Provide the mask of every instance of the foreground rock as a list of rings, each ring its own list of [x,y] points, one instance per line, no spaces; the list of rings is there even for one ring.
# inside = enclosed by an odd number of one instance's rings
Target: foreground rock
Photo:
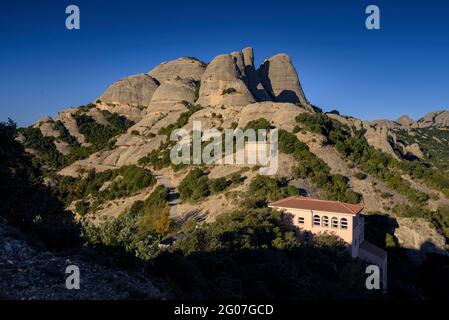
[[[82,253],[68,254],[55,254],[46,250],[42,246],[38,248],[29,246],[23,234],[6,224],[4,220],[0,218],[0,299],[27,299],[38,300],[43,299],[48,300],[71,299],[160,299],[164,297],[161,293],[145,275],[132,271],[127,271],[103,266],[94,262],[90,259],[84,259]],[[68,290],[65,285],[66,277],[65,270],[68,265],[77,265],[80,270],[80,290]]]

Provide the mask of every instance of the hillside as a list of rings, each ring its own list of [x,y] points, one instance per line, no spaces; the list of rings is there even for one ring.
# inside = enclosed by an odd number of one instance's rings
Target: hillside
[[[255,67],[253,48],[246,48],[239,52],[219,55],[208,63],[192,58],[182,58],[162,63],[147,73],[132,75],[113,83],[88,105],[62,111],[53,119],[47,116],[31,127],[19,129],[16,138],[24,147],[30,162],[27,166],[38,168],[35,184],[50,189],[61,206],[82,229],[83,239],[93,245],[118,247],[144,261],[160,256],[166,243],[181,239],[198,237],[191,225],[212,225],[233,211],[260,210],[271,201],[298,194],[364,205],[367,217],[389,217],[389,225],[371,224],[371,232],[381,239],[376,244],[391,251],[405,249],[447,256],[447,240],[449,236],[449,178],[448,169],[449,111],[431,112],[416,122],[405,116],[395,120],[366,121],[334,112],[326,113],[307,100],[294,65],[287,54],[278,54],[265,60],[259,68]],[[194,121],[201,121],[202,130],[215,128],[223,134],[224,129],[253,128],[279,129],[279,169],[274,176],[260,176],[256,164],[233,165],[217,164],[201,165],[173,164],[170,160],[170,149],[175,143],[169,140],[172,130],[182,128],[192,133]],[[185,240],[180,245],[187,253],[189,243]],[[9,220],[15,214],[11,213],[5,217]],[[424,246],[431,238],[432,246]]]

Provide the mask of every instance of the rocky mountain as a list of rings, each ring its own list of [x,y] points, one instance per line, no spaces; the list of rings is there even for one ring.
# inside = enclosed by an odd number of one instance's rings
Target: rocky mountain
[[[389,226],[388,233],[398,245],[409,249],[446,254],[446,242],[449,237],[449,219],[445,210],[449,205],[449,111],[431,112],[416,122],[405,115],[396,120],[366,121],[334,112],[325,113],[309,102],[305,95],[296,70],[289,56],[283,53],[268,58],[258,68],[254,64],[253,48],[246,48],[241,51],[218,55],[207,64],[191,57],[165,62],[146,73],[126,77],[110,85],[97,100],[85,106],[64,110],[53,119],[47,116],[31,127],[21,129],[17,138],[45,171],[45,184],[55,189],[69,211],[96,231],[95,242],[122,246],[144,259],[153,254],[148,238],[135,240],[135,234],[141,234],[143,224],[166,239],[179,237],[188,223],[211,223],[226,212],[248,207],[257,208],[276,198],[292,193],[362,204],[370,215],[384,214],[397,220],[395,227]],[[170,162],[170,148],[174,145],[169,139],[172,129],[183,128],[191,133],[193,121],[201,121],[202,129],[279,128],[279,170],[270,178],[258,175],[258,166],[254,164],[238,165],[213,164],[199,167],[185,164],[175,165]],[[135,213],[149,211],[162,212],[160,217],[144,220]],[[116,238],[107,237],[103,229],[124,231]],[[414,228],[410,218],[427,228]],[[434,247],[423,246],[428,239],[433,239]],[[122,243],[124,236],[129,243]]]

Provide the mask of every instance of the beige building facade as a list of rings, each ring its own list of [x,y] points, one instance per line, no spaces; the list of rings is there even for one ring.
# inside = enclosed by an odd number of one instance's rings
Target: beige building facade
[[[364,207],[360,205],[349,204],[337,201],[330,201],[310,198],[306,197],[297,196],[283,199],[269,204],[271,208],[289,213],[291,216],[293,225],[299,229],[301,236],[307,238],[311,235],[325,232],[337,235],[345,241],[348,246],[348,250],[353,258],[358,258],[374,264],[379,267],[381,275],[381,280],[383,289],[387,289],[387,252],[364,240],[364,219],[361,213]]]

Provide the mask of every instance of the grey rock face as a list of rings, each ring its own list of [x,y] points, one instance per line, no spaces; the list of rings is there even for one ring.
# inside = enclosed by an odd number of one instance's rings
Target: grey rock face
[[[418,120],[418,124],[420,128],[422,128],[432,126],[439,126],[437,127],[449,126],[449,111],[445,110],[441,110],[443,111],[438,111],[429,113],[425,115],[422,119]]]
[[[301,103],[303,106],[308,104],[301,86],[299,80],[297,73],[291,61],[290,57],[286,54],[277,54],[264,62],[259,69],[258,72],[259,77],[264,87],[276,102],[282,102]]]
[[[154,93],[158,86],[158,83],[150,76],[146,74],[138,74],[136,75],[128,76],[110,85],[99,99],[104,102],[148,106]]]
[[[204,106],[227,105],[238,105],[242,106],[256,101],[255,100],[242,78],[241,73],[234,58],[231,54],[224,54],[216,57],[210,62],[201,78],[201,85],[199,93],[199,98],[197,103]]]
[[[195,95],[196,87],[195,83],[191,80],[186,80],[179,78],[173,78],[175,79],[170,79],[161,84],[154,93],[152,99],[149,109],[150,112],[157,111],[165,111],[176,103],[183,102],[193,103],[195,100]]]
[[[253,49],[249,47],[243,49],[243,54],[244,70],[246,83],[251,92],[257,101],[271,101],[269,94],[266,91],[261,82],[254,66],[254,56]]]
[[[234,60],[239,72],[239,77],[246,82],[245,65],[244,66],[243,56],[242,52],[241,52],[235,51],[237,52],[233,52],[230,54]]]
[[[175,60],[167,62],[162,63],[147,73],[152,77],[156,79],[161,84],[167,80],[172,78],[179,77],[183,79],[192,79],[196,81],[199,81],[207,66],[203,62],[190,58],[180,58]]]

